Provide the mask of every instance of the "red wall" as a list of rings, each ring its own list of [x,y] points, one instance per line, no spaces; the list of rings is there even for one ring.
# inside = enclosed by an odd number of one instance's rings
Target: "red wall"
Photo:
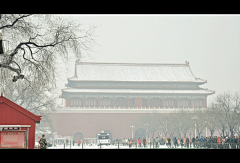
[[[83,134],[84,138],[92,138],[96,137],[96,133],[100,132],[102,130],[107,130],[111,132],[113,137],[114,138],[130,138],[131,136],[131,130],[130,126],[132,125],[136,126],[134,130],[135,132],[137,128],[142,128],[141,122],[141,118],[147,114],[148,113],[50,113],[49,115],[53,123],[54,129],[53,127],[54,132],[58,132],[59,135],[66,136],[73,136],[76,132],[80,132]]]
[[[135,107],[139,107],[138,108],[142,107],[142,98],[135,98]]]

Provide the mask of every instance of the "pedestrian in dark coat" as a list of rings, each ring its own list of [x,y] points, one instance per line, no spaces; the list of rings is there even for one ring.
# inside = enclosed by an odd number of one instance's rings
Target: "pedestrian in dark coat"
[[[157,149],[158,148],[158,144],[159,140],[157,136],[155,140],[156,144]]]
[[[180,141],[181,147],[182,149],[183,145],[183,136]]]
[[[195,147],[195,138],[193,136],[192,141],[193,147]]]
[[[168,147],[172,148],[171,147],[171,138],[170,137],[166,140],[168,140]]]
[[[176,148],[178,145],[176,137],[173,138],[174,147]]]
[[[186,145],[188,149],[189,147],[189,138],[187,136],[186,141]]]
[[[146,144],[146,140],[147,139],[143,138],[143,145],[145,149]]]
[[[41,139],[39,140],[40,148],[41,149],[46,149],[47,145],[47,142],[44,134],[43,134]]]

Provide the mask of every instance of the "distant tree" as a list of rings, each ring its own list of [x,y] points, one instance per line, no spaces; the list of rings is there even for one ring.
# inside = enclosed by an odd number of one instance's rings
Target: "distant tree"
[[[206,126],[206,110],[204,109],[205,110],[201,109],[196,109],[198,108],[194,109],[193,114],[196,117],[192,118],[192,128],[194,128],[195,130],[195,124],[196,122],[196,130],[197,134],[196,136],[200,137],[201,133],[202,133]]]
[[[176,118],[177,118],[179,123],[178,127],[179,125],[179,130],[182,132],[184,137],[186,137],[187,133],[193,124],[192,119],[193,115],[190,111],[183,109],[179,109],[176,114]]]
[[[226,127],[229,129],[231,135],[232,135],[233,137],[235,128],[239,125],[240,121],[239,122],[240,114],[240,93],[238,92],[236,92],[232,94],[229,92],[225,92],[225,93],[218,95],[212,105],[211,110],[215,115],[216,116],[212,117],[217,119],[219,124],[221,125],[223,134],[224,134]]]

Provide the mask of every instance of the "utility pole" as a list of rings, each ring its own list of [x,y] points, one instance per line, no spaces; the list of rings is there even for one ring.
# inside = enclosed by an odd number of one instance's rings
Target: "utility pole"
[[[133,137],[133,128],[136,126],[131,125],[130,127],[132,130],[132,139]]]
[[[144,124],[144,126],[148,126],[146,128],[146,140],[149,141],[148,139],[148,135],[147,128],[149,125],[150,124]]]

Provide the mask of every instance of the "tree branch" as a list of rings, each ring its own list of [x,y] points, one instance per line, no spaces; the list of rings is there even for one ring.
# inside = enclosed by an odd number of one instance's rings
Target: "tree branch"
[[[28,15],[24,15],[18,18],[11,24],[5,25],[1,27],[0,28],[0,29],[13,27],[19,20],[32,15],[33,14],[26,14]]]

